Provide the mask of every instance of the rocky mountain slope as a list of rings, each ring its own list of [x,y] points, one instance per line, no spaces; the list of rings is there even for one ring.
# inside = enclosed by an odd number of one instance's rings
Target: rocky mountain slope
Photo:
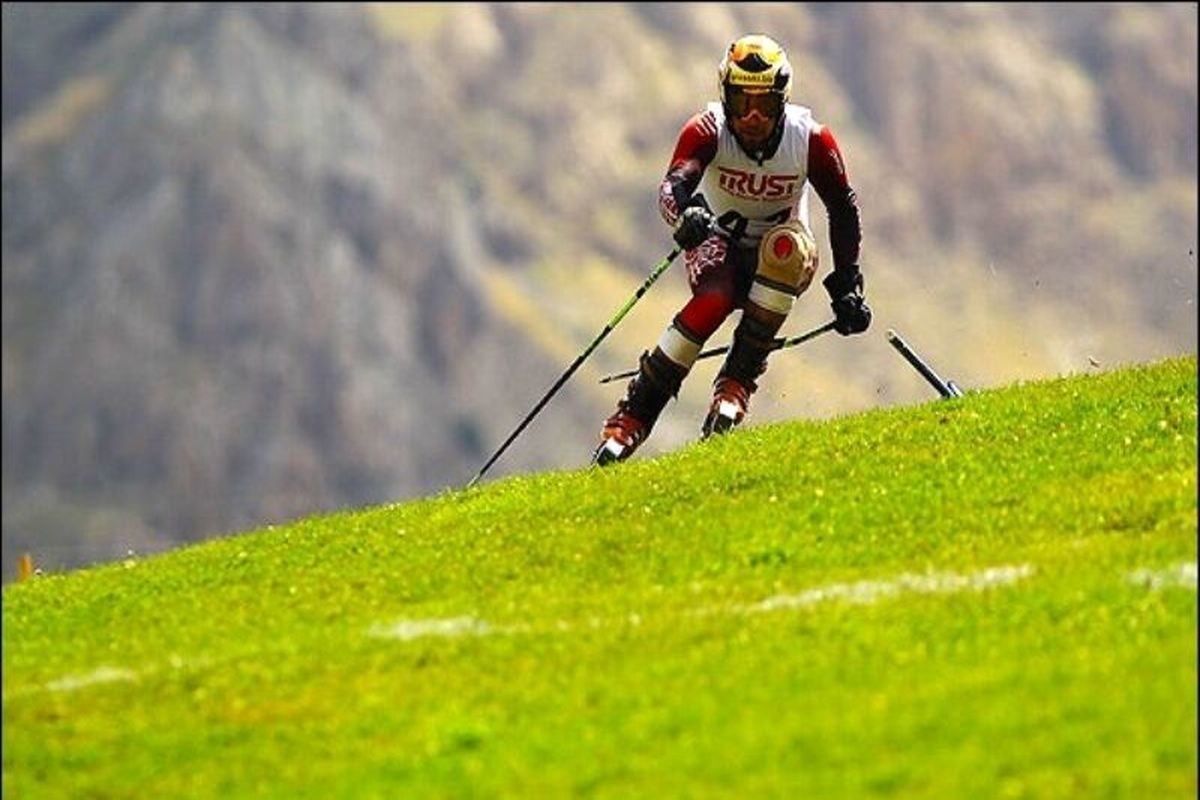
[[[1196,7],[1185,5],[529,5],[6,4],[3,9],[3,414],[4,576],[22,550],[51,567],[80,564],[339,507],[396,501],[467,481],[671,246],[654,206],[655,189],[682,122],[713,95],[715,64],[731,37],[760,29],[784,42],[798,70],[796,97],[839,134],[864,213],[864,269],[877,323],[864,338],[827,337],[775,361],[755,409],[755,422],[927,399],[929,391],[882,341],[892,326],[965,387],[1196,350]],[[491,477],[532,469],[579,467],[621,387],[597,385],[598,374],[632,365],[686,295],[679,272],[666,276],[494,468]],[[704,362],[669,411],[646,452],[662,452],[692,439],[715,362]],[[800,302],[788,332],[825,321],[827,302],[818,290]]]

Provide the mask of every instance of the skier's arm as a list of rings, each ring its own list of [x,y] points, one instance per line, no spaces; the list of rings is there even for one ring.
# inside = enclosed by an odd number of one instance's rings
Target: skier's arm
[[[855,193],[849,184],[844,162],[835,138],[829,128],[821,126],[810,135],[808,167],[808,178],[824,204],[828,212],[830,245],[833,254],[834,270],[822,281],[831,298],[831,304],[836,317],[836,330],[843,335],[864,332],[869,326],[872,314],[863,297],[863,280],[859,265],[861,238],[861,224]]]
[[[835,272],[857,272],[861,241],[861,225],[856,195],[849,183],[844,161],[835,137],[828,127],[821,126],[809,136],[808,178],[826,208],[829,222],[829,235]]]
[[[711,113],[704,111],[693,116],[683,127],[666,174],[659,186],[659,211],[665,222],[673,228],[677,226],[681,213],[690,203],[705,169],[715,156],[717,144],[717,132],[716,121]]]

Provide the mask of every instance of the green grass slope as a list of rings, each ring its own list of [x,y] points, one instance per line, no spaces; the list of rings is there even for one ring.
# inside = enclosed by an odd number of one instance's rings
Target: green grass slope
[[[619,467],[523,477],[402,505],[317,517],[140,560],[7,586],[3,592],[3,788],[5,797],[972,797],[1193,797],[1197,772],[1197,363],[1189,357],[1107,373],[1035,383],[827,421],[760,426]]]

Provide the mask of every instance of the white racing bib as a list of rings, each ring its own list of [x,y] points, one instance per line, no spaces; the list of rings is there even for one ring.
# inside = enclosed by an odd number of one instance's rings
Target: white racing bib
[[[807,174],[809,136],[820,128],[808,108],[790,104],[786,106],[782,138],[773,156],[760,165],[742,150],[726,121],[721,104],[714,101],[706,106],[717,122],[717,153],[705,171],[698,189],[716,216],[721,229],[738,247],[757,247],[766,230],[791,219],[798,219],[809,229]]]

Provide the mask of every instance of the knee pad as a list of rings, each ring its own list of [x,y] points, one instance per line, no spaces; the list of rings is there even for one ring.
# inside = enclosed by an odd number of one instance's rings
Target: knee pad
[[[811,234],[801,222],[795,220],[769,229],[764,235],[759,246],[757,269],[748,299],[766,310],[785,315],[789,313],[795,298],[804,292],[812,282],[817,266],[817,246]]]

